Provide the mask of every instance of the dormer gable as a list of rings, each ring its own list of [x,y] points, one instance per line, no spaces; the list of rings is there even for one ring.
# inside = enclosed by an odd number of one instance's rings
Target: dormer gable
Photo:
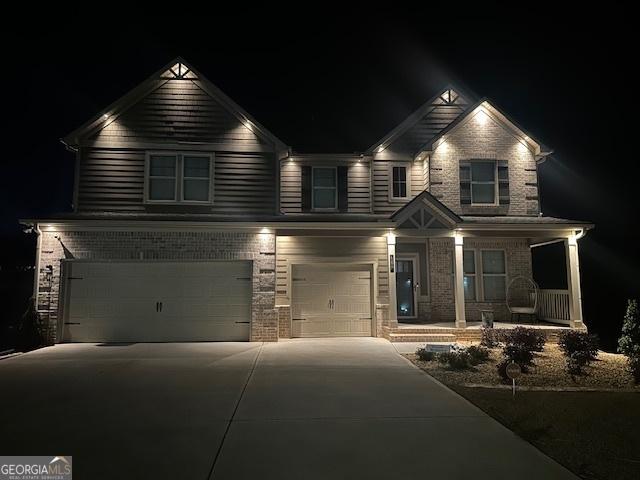
[[[415,156],[421,146],[428,142],[463,113],[473,100],[472,96],[457,87],[449,85],[441,90],[384,137],[369,148],[365,153],[382,159],[396,155]]]
[[[269,150],[286,151],[288,147],[182,58],[178,57],[160,69],[135,88],[117,100],[80,127],[62,139],[63,143],[74,149],[84,142],[105,141],[156,143],[239,143],[269,146]]]

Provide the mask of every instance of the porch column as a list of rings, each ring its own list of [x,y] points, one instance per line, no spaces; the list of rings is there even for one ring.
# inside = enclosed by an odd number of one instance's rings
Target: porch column
[[[585,328],[583,321],[581,297],[579,262],[578,244],[576,235],[572,235],[564,240],[567,276],[567,284],[569,296],[569,315],[571,328]]]
[[[454,288],[455,310],[455,326],[458,328],[466,328],[466,323],[465,309],[464,286],[463,253],[463,237],[457,233],[454,237]]]
[[[396,285],[396,237],[391,231],[387,235],[387,243],[388,253],[387,257],[389,276],[389,308],[388,313],[389,325],[393,327],[397,326],[397,308]]]

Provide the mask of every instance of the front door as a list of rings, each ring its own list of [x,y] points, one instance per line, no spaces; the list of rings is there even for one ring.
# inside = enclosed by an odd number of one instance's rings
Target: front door
[[[415,292],[416,288],[415,277],[415,260],[407,258],[398,258],[396,262],[396,286],[397,308],[397,315],[399,322],[403,319],[415,319],[417,316],[416,311]]]

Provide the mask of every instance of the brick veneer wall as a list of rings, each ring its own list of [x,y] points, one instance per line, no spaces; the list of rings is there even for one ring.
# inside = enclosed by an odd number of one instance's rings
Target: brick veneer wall
[[[453,285],[452,265],[454,252],[453,238],[430,239],[429,257],[430,262],[431,296],[431,311],[430,320],[435,321],[455,321],[455,309]],[[526,239],[494,239],[464,238],[464,249],[505,249],[507,272],[507,283],[516,276],[523,276],[527,278],[532,278],[531,252]],[[495,320],[502,321],[509,319],[509,313],[505,302],[474,302],[466,301],[465,306],[466,321],[480,321],[480,309],[486,309],[493,310]],[[477,282],[481,281],[479,276]]]
[[[479,122],[477,118],[473,117],[446,135],[446,141],[437,147],[431,156],[429,164],[430,184],[429,190],[433,195],[458,214],[469,215],[477,214],[484,215],[537,215],[539,210],[536,163],[534,154],[525,146],[505,127],[488,117],[484,123]],[[471,159],[508,160],[509,174],[510,204],[496,207],[460,205],[459,161]]]
[[[60,310],[59,302],[61,263],[62,259],[127,260],[251,260],[253,264],[253,281],[251,332],[251,341],[278,341],[278,316],[275,307],[275,235],[231,232],[154,232],[64,231],[60,232],[43,232],[41,245],[39,310],[44,311],[47,319],[47,336],[50,343],[58,342],[57,327]]]

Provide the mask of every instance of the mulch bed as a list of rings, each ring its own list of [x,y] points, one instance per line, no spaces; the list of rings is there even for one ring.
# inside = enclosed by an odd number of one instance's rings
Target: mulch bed
[[[543,352],[537,353],[534,360],[535,366],[530,369],[529,373],[521,375],[517,381],[518,386],[531,387],[546,387],[551,390],[561,389],[567,387],[571,389],[582,388],[590,390],[610,390],[621,389],[640,392],[640,385],[635,385],[632,377],[626,367],[626,359],[623,355],[599,352],[598,359],[585,369],[585,375],[571,377],[567,372],[565,358],[556,343],[549,343],[545,347]],[[481,385],[486,386],[499,385],[503,383],[497,372],[496,366],[502,357],[501,348],[491,349],[490,359],[485,363],[467,370],[457,371],[452,370],[436,361],[426,362],[420,361],[415,354],[405,354],[407,358],[422,369],[445,384],[454,385]]]

